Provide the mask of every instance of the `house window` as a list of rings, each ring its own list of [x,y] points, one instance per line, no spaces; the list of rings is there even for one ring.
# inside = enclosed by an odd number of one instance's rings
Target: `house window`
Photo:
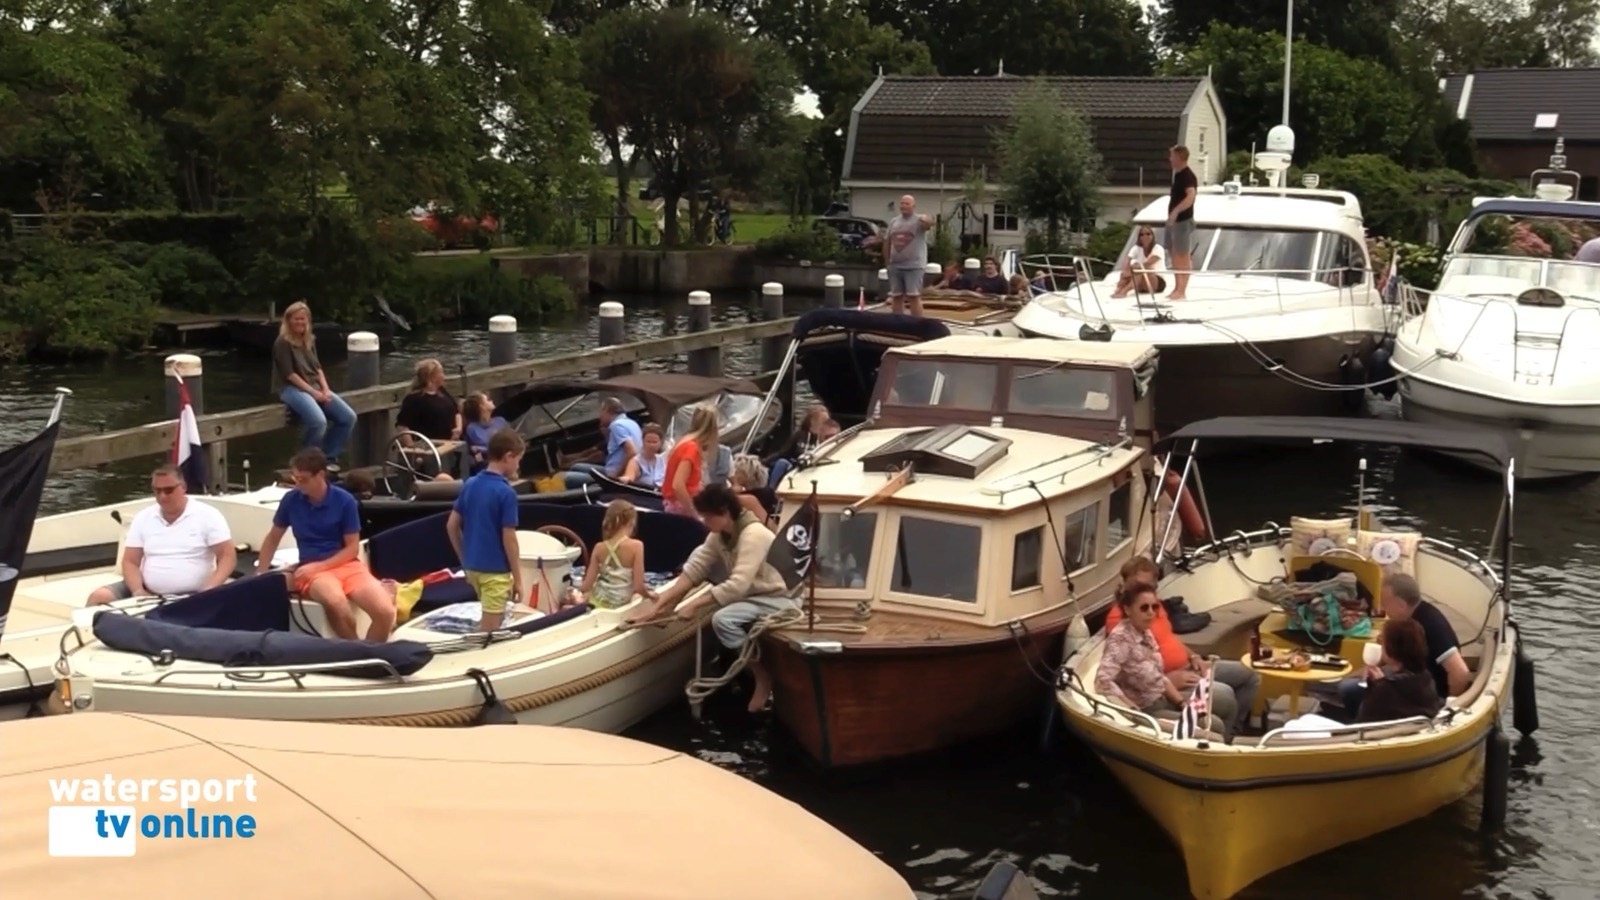
[[[1043,525],[1017,535],[1014,544],[1011,586],[1013,592],[1022,591],[1041,586],[1043,535]]]
[[[1020,231],[1020,223],[1016,211],[1006,204],[1002,203],[994,203],[991,219],[993,231],[1015,232]]]
[[[1067,516],[1064,521],[1063,554],[1068,573],[1076,572],[1094,565],[1097,561],[1096,545],[1099,520],[1099,502]]]
[[[978,592],[982,530],[976,526],[903,515],[900,519],[891,584],[891,591],[938,599],[976,603]]]

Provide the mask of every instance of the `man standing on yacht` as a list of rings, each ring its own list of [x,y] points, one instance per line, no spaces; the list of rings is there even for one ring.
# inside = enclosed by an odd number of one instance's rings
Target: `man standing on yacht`
[[[934,226],[930,216],[915,214],[915,196],[908,194],[899,199],[900,215],[889,222],[885,233],[886,257],[885,262],[888,278],[888,293],[894,314],[904,314],[907,299],[913,316],[922,316],[921,288],[926,272],[928,257],[927,232]]]
[[[1193,209],[1198,185],[1197,178],[1188,165],[1190,151],[1182,144],[1171,147],[1169,161],[1173,171],[1171,192],[1164,239],[1175,283],[1168,300],[1185,300],[1191,264],[1195,226]]]

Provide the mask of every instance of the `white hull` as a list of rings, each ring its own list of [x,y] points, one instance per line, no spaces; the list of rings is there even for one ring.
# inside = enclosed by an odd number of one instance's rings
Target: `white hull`
[[[1511,443],[1519,479],[1548,479],[1600,473],[1600,404],[1581,406],[1547,406],[1521,401],[1511,401],[1464,390],[1421,377],[1406,377],[1400,381],[1401,409],[1404,419],[1421,423],[1443,422],[1469,425],[1503,432]],[[1486,467],[1480,460],[1462,458],[1478,467]]]

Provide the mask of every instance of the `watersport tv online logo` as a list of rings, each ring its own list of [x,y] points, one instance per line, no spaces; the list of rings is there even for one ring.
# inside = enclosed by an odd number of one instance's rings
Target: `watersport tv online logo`
[[[119,779],[107,774],[98,779],[78,778],[49,779],[53,803],[49,810],[49,854],[56,857],[128,857],[136,854],[139,840],[221,840],[255,838],[260,826],[248,805],[257,802],[257,779],[253,773],[237,778],[167,778]],[[207,811],[201,812],[195,804],[207,803]]]

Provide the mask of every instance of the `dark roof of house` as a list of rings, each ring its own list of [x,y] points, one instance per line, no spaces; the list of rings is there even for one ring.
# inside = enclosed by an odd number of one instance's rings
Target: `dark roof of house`
[[[1021,95],[1033,84],[1043,82],[1059,91],[1062,101],[1090,118],[1096,146],[1109,169],[1112,184],[1138,184],[1141,166],[1147,181],[1167,181],[1167,150],[1179,137],[1179,123],[1205,80],[1200,77],[1058,77],[1030,78],[1007,76],[929,77],[885,76],[876,83],[854,117],[845,177],[857,181],[940,181],[961,182],[970,169],[995,169],[994,132],[1004,127]]]
[[[1600,141],[1600,68],[1482,69],[1471,74],[1472,81],[1463,118],[1471,123],[1475,139],[1482,141],[1535,141],[1552,143],[1558,135],[1570,141]],[[1461,97],[1469,75],[1452,75],[1445,78],[1444,99],[1452,113],[1459,109]],[[1557,122],[1553,128],[1534,128],[1540,114],[1557,114]]]

